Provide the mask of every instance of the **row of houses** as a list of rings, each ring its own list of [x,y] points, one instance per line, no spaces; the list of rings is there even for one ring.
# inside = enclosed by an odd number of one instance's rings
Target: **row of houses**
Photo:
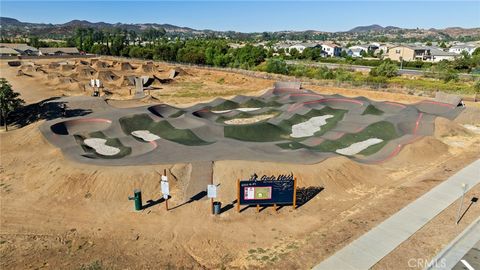
[[[454,45],[447,50],[436,46],[429,46],[413,45],[409,44],[405,45],[388,44],[372,43],[368,44],[351,46],[347,48],[343,48],[339,45],[332,42],[317,43],[309,42],[303,43],[283,43],[273,46],[273,49],[277,52],[283,50],[287,55],[294,49],[301,53],[308,48],[321,48],[322,52],[321,56],[326,57],[338,57],[342,55],[342,50],[347,55],[351,57],[362,57],[370,53],[378,57],[387,58],[397,61],[414,61],[418,60],[423,61],[438,62],[444,60],[453,60],[460,56],[461,53],[465,52],[471,55],[480,46],[473,44],[458,44]]]
[[[0,56],[31,56],[54,55],[80,55],[80,51],[74,47],[54,48],[56,47],[42,48],[35,48],[26,44],[18,43],[0,43]]]
[[[332,42],[326,42],[322,43],[307,43],[285,44],[278,44],[272,48],[277,52],[283,49],[286,53],[288,53],[294,49],[301,53],[307,48],[321,48],[322,52],[322,56],[327,57],[332,57],[339,56],[341,55],[342,47]]]

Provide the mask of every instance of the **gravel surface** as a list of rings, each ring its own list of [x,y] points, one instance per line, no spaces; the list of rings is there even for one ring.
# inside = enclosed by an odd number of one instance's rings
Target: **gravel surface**
[[[324,116],[313,117],[307,121],[302,123],[297,124],[292,126],[292,132],[290,135],[291,137],[298,138],[312,136],[314,135],[314,133],[320,130],[322,126],[326,124],[326,120],[335,116],[331,115],[322,115]]]
[[[258,122],[271,118],[275,116],[275,114],[270,114],[266,115],[260,115],[248,118],[237,118],[228,120],[223,123],[230,125],[235,125],[250,124]]]
[[[94,149],[98,154],[106,156],[113,156],[119,153],[120,149],[118,148],[106,145],[107,140],[99,138],[89,138],[84,140],[84,144]]]
[[[160,137],[152,133],[148,130],[138,130],[136,131],[131,132],[131,133],[133,136],[141,139],[148,142],[154,141],[160,139]]]
[[[341,149],[337,149],[336,152],[343,155],[348,155],[348,156],[357,154],[370,146],[383,142],[383,140],[381,139],[375,138],[371,138],[364,141],[358,142],[353,144],[348,147]]]
[[[216,113],[220,113],[218,114],[230,112],[234,110],[243,111],[241,112],[246,112],[258,110],[261,108],[235,108],[237,109],[227,110],[214,110],[211,112]]]

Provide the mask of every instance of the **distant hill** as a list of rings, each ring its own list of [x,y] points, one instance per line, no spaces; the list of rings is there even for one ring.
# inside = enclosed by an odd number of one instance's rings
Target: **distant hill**
[[[3,37],[14,37],[30,35],[46,38],[62,38],[71,36],[76,28],[89,28],[107,30],[112,31],[118,29],[129,31],[141,32],[149,28],[160,29],[164,29],[168,36],[186,37],[197,36],[211,36],[247,39],[267,40],[272,39],[297,39],[301,40],[312,39],[318,39],[323,40],[328,39],[335,40],[340,38],[346,40],[374,40],[379,38],[402,42],[409,41],[421,41],[425,39],[435,39],[440,40],[457,39],[461,37],[466,37],[471,40],[480,40],[480,28],[476,28],[466,29],[458,27],[452,27],[444,29],[406,29],[393,26],[388,26],[384,27],[377,24],[365,26],[359,26],[344,32],[327,32],[319,30],[295,31],[284,31],[257,33],[243,33],[232,31],[201,30],[169,24],[145,23],[126,24],[121,23],[92,22],[84,20],[74,20],[61,24],[36,23],[22,22],[14,18],[0,17],[0,32]]]
[[[148,28],[153,28],[158,29],[163,28],[166,32],[191,33],[198,33],[196,34],[215,32],[210,30],[196,30],[191,28],[172,25],[170,24],[145,23],[133,24],[128,24],[118,23],[114,24],[103,22],[92,22],[84,20],[74,20],[61,24],[54,24],[36,23],[22,22],[14,18],[0,17],[0,23],[2,32],[15,34],[22,34],[20,33],[45,36],[43,35],[68,35],[70,31],[76,28],[88,28],[112,30],[115,29],[122,29],[140,32]]]
[[[358,26],[348,31],[349,32],[353,33],[366,32],[375,32],[384,31],[397,30],[402,28],[391,26],[383,27],[377,24],[372,24],[374,25],[364,26]]]

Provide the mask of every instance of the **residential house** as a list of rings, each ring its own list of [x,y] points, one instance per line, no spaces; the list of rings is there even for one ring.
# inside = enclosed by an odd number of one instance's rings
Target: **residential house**
[[[41,55],[79,55],[80,53],[78,49],[74,47],[60,48],[51,47],[49,48],[39,48],[40,54]]]
[[[7,47],[0,47],[0,56],[19,56],[20,54],[19,52],[11,48]]]
[[[367,51],[363,48],[359,46],[353,46],[349,48],[348,48],[346,52],[347,52],[347,55],[355,58],[359,57],[363,57],[363,54],[367,53],[365,52]]]
[[[293,49],[295,49],[301,53],[307,48],[320,48],[322,45],[315,43],[298,43],[289,47],[289,51]]]
[[[0,47],[6,48],[10,48],[15,50],[21,55],[31,55],[35,56],[39,53],[38,49],[35,48],[28,45],[24,43],[0,43]]]
[[[390,48],[395,47],[395,45],[389,44],[379,44],[378,48],[374,51],[374,55],[387,55],[389,51]]]
[[[327,55],[331,57],[340,56],[342,48],[336,44],[327,42],[322,44],[321,45],[322,49]]]
[[[464,51],[471,55],[472,55],[474,51],[478,48],[478,46],[467,44],[457,44],[459,45],[455,45],[451,47],[450,46],[449,52],[453,53],[460,54]]]
[[[428,61],[434,62],[438,62],[444,60],[452,61],[453,60],[459,56],[457,53],[443,51],[443,50],[436,48],[430,48],[430,58],[425,59]]]
[[[428,47],[417,46],[403,45],[398,45],[400,46],[396,46],[389,49],[387,57],[392,60],[397,61],[405,61],[426,60],[430,58],[430,48]]]
[[[277,43],[279,44],[275,44],[274,47],[273,47],[276,52],[277,52],[282,49],[283,49],[286,53],[291,45],[283,43]]]

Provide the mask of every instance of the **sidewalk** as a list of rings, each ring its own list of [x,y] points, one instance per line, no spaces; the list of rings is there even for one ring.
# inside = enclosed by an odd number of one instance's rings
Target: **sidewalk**
[[[392,216],[322,262],[312,269],[319,270],[342,269],[344,270],[355,269],[369,269],[437,215],[446,208],[462,196],[462,184],[465,182],[467,191],[476,185],[480,183],[480,158],[464,168],[419,198],[408,205]]]

